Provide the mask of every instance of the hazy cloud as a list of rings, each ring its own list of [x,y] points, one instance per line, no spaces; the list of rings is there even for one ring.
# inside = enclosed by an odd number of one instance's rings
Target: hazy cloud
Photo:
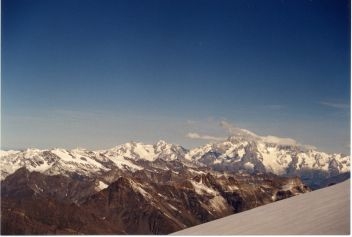
[[[218,137],[207,135],[201,135],[197,133],[190,133],[186,134],[186,137],[192,139],[210,140],[217,141],[222,141],[226,139],[227,138],[222,137]]]
[[[312,145],[305,145],[303,146],[307,149],[313,150],[317,150],[317,147]]]
[[[326,106],[333,108],[340,109],[348,109],[350,106],[348,104],[344,103],[337,103],[331,102],[321,101],[320,104]]]
[[[255,134],[248,130],[237,127],[230,123],[226,121],[220,121],[219,126],[227,130],[230,136],[238,136],[250,138],[256,138],[259,136]]]
[[[265,136],[261,137],[261,141],[262,140],[267,143],[273,143],[283,145],[299,145],[296,140],[289,138],[285,138],[273,136],[269,135],[270,136]]]
[[[257,141],[261,141],[267,143],[272,143],[280,145],[300,146],[305,148],[308,149],[315,149],[317,148],[311,145],[303,145],[299,143],[295,140],[291,138],[286,138],[269,135],[265,136],[261,136],[254,133],[250,131],[245,129],[239,128],[230,123],[225,121],[221,121],[220,124],[221,127],[227,130],[230,135],[231,136],[235,136],[242,137],[248,140]]]

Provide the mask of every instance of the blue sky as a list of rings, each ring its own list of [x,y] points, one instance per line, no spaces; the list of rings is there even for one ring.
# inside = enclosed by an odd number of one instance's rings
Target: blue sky
[[[208,140],[187,138],[187,133],[196,133],[202,136],[227,137],[228,131],[219,125],[222,120],[262,135],[274,135],[293,138],[301,143],[311,144],[324,151],[349,153],[350,139],[350,5],[349,1],[261,0],[208,1],[182,0],[135,1],[131,0],[2,0],[2,89],[1,94],[2,116],[1,123],[2,147],[6,149],[30,147],[67,147],[106,148],[133,140],[151,143],[161,139],[188,147],[204,144]]]

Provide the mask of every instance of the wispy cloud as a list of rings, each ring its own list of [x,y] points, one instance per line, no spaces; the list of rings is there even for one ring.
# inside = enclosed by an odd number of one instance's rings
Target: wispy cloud
[[[280,145],[301,146],[306,148],[307,149],[315,149],[317,148],[311,145],[303,145],[299,143],[295,140],[291,138],[287,138],[274,136],[271,135],[263,136],[258,135],[248,130],[237,127],[230,123],[226,121],[221,121],[220,124],[221,127],[227,130],[231,137],[232,136],[242,137],[248,140],[262,141],[263,142],[268,143],[272,143]]]
[[[319,101],[319,104],[333,108],[340,109],[348,109],[350,107],[349,104],[343,103],[338,103],[325,101],[321,101],[320,103]]]
[[[209,135],[201,135],[197,133],[190,133],[186,134],[186,137],[192,139],[208,140],[217,141],[222,141],[226,139],[227,138],[222,137],[218,137]]]
[[[241,128],[225,120],[218,120],[217,126],[227,131],[227,136],[225,137],[208,135],[209,133],[204,131],[200,133],[198,132],[191,132],[187,133],[185,137],[191,139],[203,140],[214,141],[223,141],[227,139],[226,137],[231,137],[235,137],[242,138],[249,141],[257,141],[274,144],[286,146],[286,145],[293,146],[298,146],[307,149],[316,149],[316,147],[311,145],[303,145],[294,139],[286,137],[280,137],[271,135],[267,135],[263,136],[255,133],[246,129]]]
[[[278,137],[270,135],[266,136],[261,137],[262,140],[267,143],[271,143],[283,145],[298,145],[297,141],[291,138],[286,138]]]
[[[230,136],[238,136],[250,138],[257,137],[259,136],[248,130],[237,127],[234,125],[226,121],[220,121],[219,125],[223,128],[228,132]]]

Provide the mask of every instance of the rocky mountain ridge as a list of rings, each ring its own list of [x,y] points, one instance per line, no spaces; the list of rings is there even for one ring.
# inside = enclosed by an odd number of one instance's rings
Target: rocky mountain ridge
[[[169,170],[155,172],[148,169],[137,171],[133,173],[110,174],[105,180],[109,179],[114,180],[109,184],[96,190],[98,180],[79,177],[70,177],[59,175],[47,175],[35,171],[31,172],[24,168],[20,168],[14,173],[6,177],[1,183],[1,207],[2,211],[1,228],[2,234],[168,234],[182,229],[246,210],[262,205],[310,191],[298,178],[289,178],[281,177],[271,174],[219,174],[194,170],[189,171],[183,167],[184,171],[177,174]]]
[[[59,174],[68,176],[75,175],[96,177],[114,170],[121,170],[125,172],[134,172],[145,169],[147,166],[168,169],[167,162],[178,161],[188,167],[204,167],[221,172],[227,171],[245,173],[271,173],[286,176],[300,176],[307,184],[312,185],[324,179],[348,172],[350,168],[350,157],[342,154],[329,154],[297,145],[284,145],[248,139],[241,137],[231,137],[224,141],[203,146],[188,150],[178,145],[169,144],[164,141],[160,141],[153,145],[134,142],[123,144],[107,150],[91,151],[84,149],[77,149],[69,150],[56,148],[48,150],[30,149],[22,151],[0,151],[1,180],[21,167],[25,167],[31,171],[37,171],[49,175]]]

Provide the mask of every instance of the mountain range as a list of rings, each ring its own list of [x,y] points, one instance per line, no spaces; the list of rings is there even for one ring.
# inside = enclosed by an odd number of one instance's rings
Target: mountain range
[[[293,196],[336,183],[349,178],[350,161],[349,156],[341,154],[328,154],[303,145],[278,143],[270,139],[262,140],[246,132],[246,136],[233,136],[224,141],[209,144],[189,150],[180,146],[160,141],[152,145],[135,142],[123,144],[110,149],[93,151],[85,149],[28,149],[21,151],[0,151],[1,176],[1,234],[166,234]]]
[[[97,177],[102,174],[110,172],[116,169],[128,172],[132,172],[145,169],[145,165],[158,167],[158,163],[164,163],[163,168],[168,169],[167,162],[178,161],[192,167],[206,167],[212,170],[222,172],[226,171],[240,173],[271,173],[282,176],[299,176],[309,185],[315,187],[324,179],[348,172],[350,168],[350,157],[341,153],[329,154],[301,145],[285,145],[247,139],[243,137],[230,137],[226,140],[221,142],[208,144],[200,147],[188,150],[178,145],[169,144],[164,141],[160,141],[153,145],[149,145],[137,142],[126,143],[107,150],[90,151],[85,149],[51,149],[47,150],[31,149],[20,151],[1,151],[1,180],[21,167],[25,167],[31,171],[37,171],[49,175],[57,174],[71,176],[69,174],[92,177]]]

